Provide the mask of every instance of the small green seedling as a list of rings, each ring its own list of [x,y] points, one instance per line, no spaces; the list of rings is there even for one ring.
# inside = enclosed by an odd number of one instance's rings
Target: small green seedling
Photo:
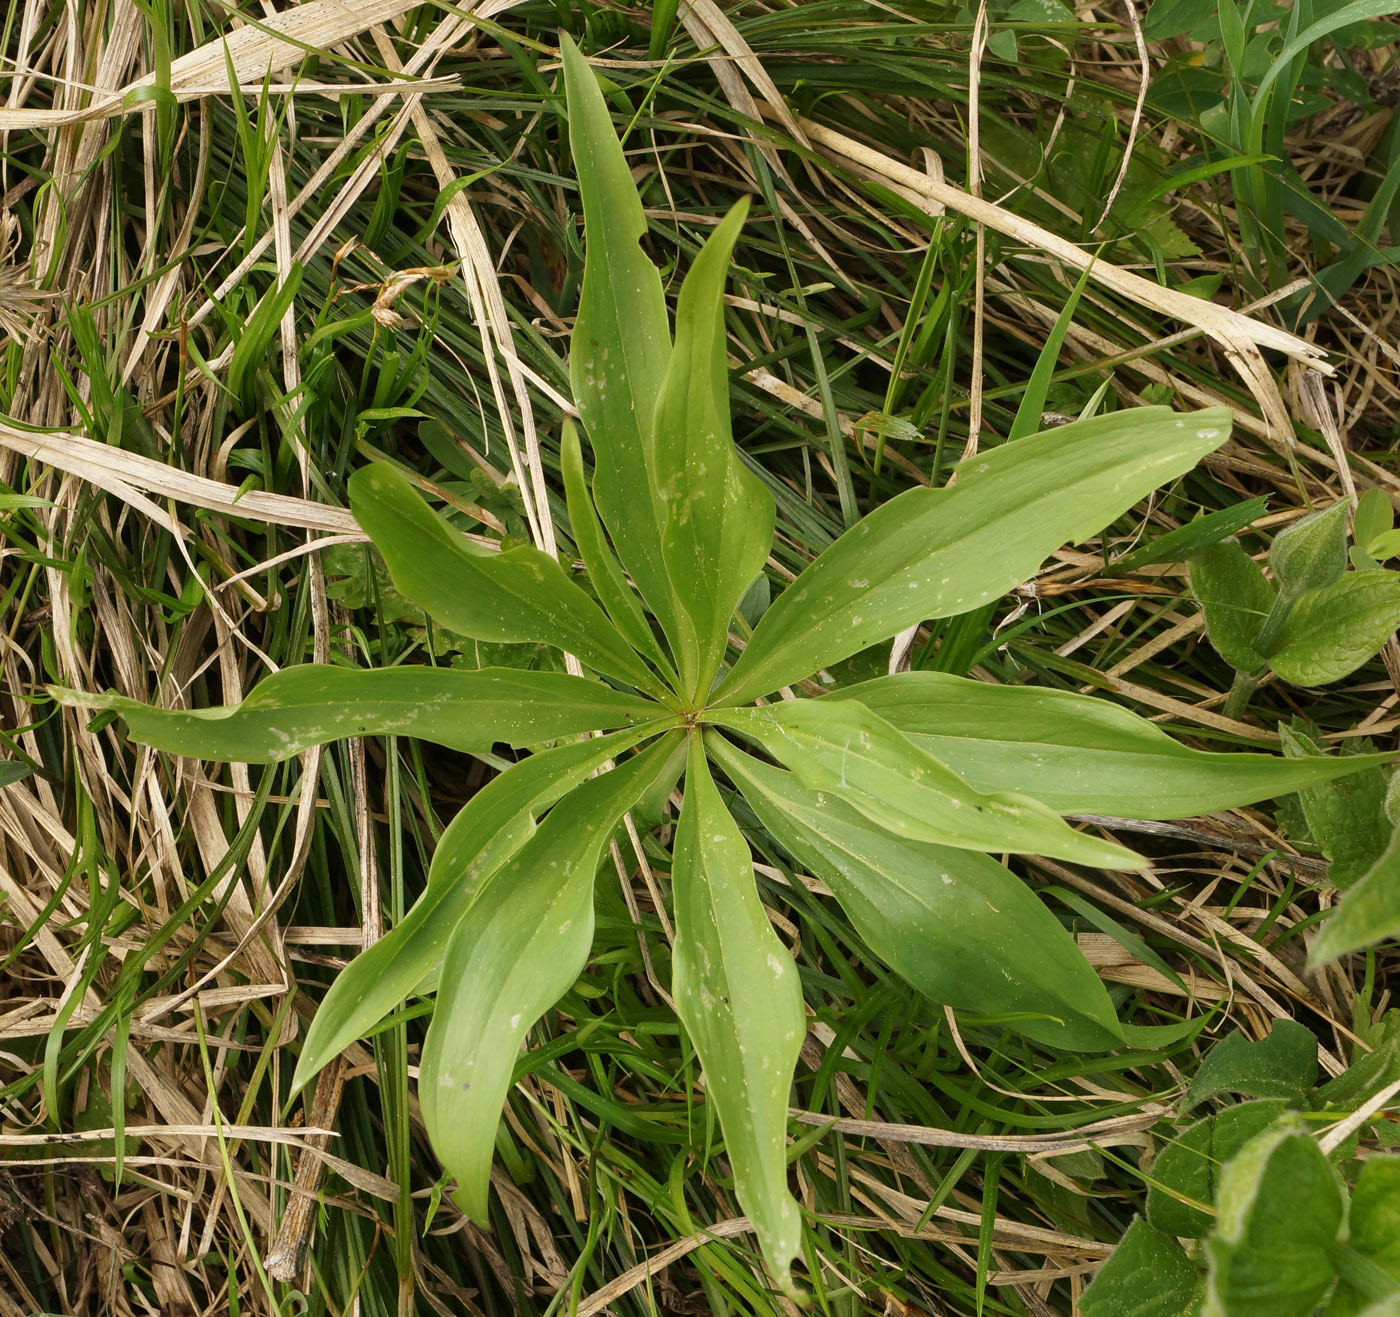
[[[1237,673],[1223,711],[1229,717],[1240,717],[1259,681],[1270,671],[1288,683],[1306,687],[1324,685],[1346,677],[1378,653],[1400,623],[1400,575],[1369,563],[1347,571],[1346,504],[1343,500],[1294,524],[1275,538],[1268,557],[1272,581],[1234,538],[1220,541],[1190,559],[1190,586],[1205,615],[1208,635],[1215,649]],[[1380,524],[1373,503],[1368,511],[1370,526]]]
[[[1225,441],[1230,421],[1224,408],[1184,416],[1156,406],[1096,417],[1002,445],[963,464],[951,488],[911,488],[861,519],[774,599],[738,654],[728,631],[737,606],[763,571],[773,543],[776,505],[731,438],[723,296],[744,204],[716,225],[681,286],[673,340],[660,275],[641,247],[644,212],[596,78],[567,38],[563,53],[570,136],[585,217],[586,269],[570,359],[574,396],[593,454],[590,482],[579,437],[566,426],[561,456],[569,517],[589,588],[530,545],[491,552],[466,537],[386,462],[356,471],[348,486],[354,515],[383,555],[396,590],[449,631],[490,643],[550,644],[575,656],[587,674],[501,668],[299,666],[267,678],[236,708],[170,712],[115,695],[57,694],[68,703],[121,713],[133,740],[196,757],[270,763],[338,738],[393,733],[485,755],[498,742],[533,751],[477,791],[439,839],[424,894],[405,918],[338,976],[302,1042],[296,1088],[415,993],[437,992],[420,1062],[419,1095],[428,1131],[466,1212],[485,1223],[496,1134],[527,1034],[577,980],[592,952],[595,878],[608,844],[638,802],[665,800],[685,776],[670,879],[676,932],[670,972],[677,1012],[699,1057],[737,1192],[776,1284],[789,1291],[803,1223],[786,1175],[789,1094],[807,1023],[796,965],[760,900],[749,846],[729,809],[735,790],[780,847],[830,887],[870,946],[933,1000],[1005,1020],[1038,1043],[1082,1052],[1161,1043],[1182,1031],[1125,1025],[1068,931],[992,853],[1031,852],[1089,866],[1141,867],[1137,854],[1071,827],[1062,816],[1082,810],[1167,819],[1289,793],[1375,761],[1201,753],[1115,705],[1074,693],[994,686],[937,672],[910,672],[813,698],[787,697],[807,678],[918,623],[980,609],[1030,577],[1057,547],[1093,535]]]

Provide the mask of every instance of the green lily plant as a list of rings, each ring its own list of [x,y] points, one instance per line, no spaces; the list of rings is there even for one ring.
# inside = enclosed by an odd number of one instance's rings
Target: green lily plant
[[[578,435],[566,425],[561,460],[569,518],[586,580],[531,546],[486,551],[431,509],[393,465],[375,462],[350,478],[352,511],[385,559],[395,587],[442,626],[482,641],[548,643],[576,656],[587,675],[508,669],[297,667],[269,676],[238,707],[171,712],[112,694],[55,693],[68,703],[119,712],[133,740],[195,757],[269,763],[337,738],[393,733],[482,754],[499,742],[532,751],[476,792],[439,839],[424,892],[406,917],[337,977],[301,1045],[296,1087],[415,993],[437,992],[420,1060],[419,1095],[428,1131],[466,1212],[485,1222],[495,1136],[524,1039],[582,973],[592,951],[594,882],[608,843],[638,802],[665,801],[684,777],[670,882],[675,924],[671,993],[703,1070],[737,1192],[776,1284],[790,1291],[802,1222],[786,1174],[788,1106],[806,1020],[797,967],[759,900],[750,849],[728,806],[735,790],[790,858],[827,884],[874,952],[937,1002],[993,1017],[1046,1046],[1091,1051],[1161,1043],[1163,1031],[1120,1023],[1108,994],[1065,928],[1023,882],[987,853],[1029,852],[1089,866],[1141,867],[1137,854],[1071,827],[1062,816],[1084,810],[1158,820],[1235,806],[1341,776],[1377,759],[1198,752],[1111,703],[1071,693],[996,686],[932,671],[890,676],[814,698],[790,698],[792,685],[917,623],[979,608],[1026,580],[1056,548],[1094,534],[1226,440],[1228,412],[1145,408],[1084,420],[1002,445],[962,465],[950,488],[912,488],[871,512],[818,557],[766,610],[738,656],[729,623],[772,549],[776,504],[731,439],[722,292],[746,207],[740,203],[715,227],[680,288],[673,340],[659,273],[640,246],[645,215],[596,79],[568,38],[563,39],[568,126],[585,218],[586,270],[569,363],[575,399],[593,453],[590,483]]]

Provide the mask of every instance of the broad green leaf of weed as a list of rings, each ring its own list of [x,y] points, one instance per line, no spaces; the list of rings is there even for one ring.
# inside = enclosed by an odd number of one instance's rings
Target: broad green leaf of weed
[[[1348,1222],[1350,1235],[1338,1263],[1342,1278],[1326,1310],[1327,1317],[1360,1317],[1368,1311],[1368,1300],[1400,1299],[1400,1158],[1389,1156],[1370,1157],[1363,1165],[1352,1192]]]
[[[227,762],[278,763],[316,745],[350,737],[390,734],[414,736],[464,752],[488,752],[497,741],[521,748],[598,729],[648,725],[666,713],[662,706],[595,681],[560,673],[504,669],[468,670],[411,666],[367,670],[305,663],[266,677],[238,706],[190,710],[165,710],[111,692],[92,694],[53,688],[54,696],[68,706],[117,712],[125,721],[132,739],[173,754]]]
[[[1344,1110],[1353,1109],[1400,1077],[1400,1010],[1392,1008],[1386,1011],[1377,1023],[1369,1025],[1366,1032],[1366,1042],[1373,1050],[1358,1052],[1346,1070],[1313,1093],[1308,1103],[1311,1110]]]
[[[1363,949],[1400,935],[1400,829],[1392,829],[1389,842],[1374,863],[1350,888],[1337,908],[1326,921],[1309,955],[1309,966],[1315,968],[1327,964],[1345,954]]]
[[[1279,795],[1355,772],[1363,765],[1320,754],[1294,760],[1263,754],[1205,752],[1186,747],[1150,722],[1106,700],[1071,692],[1020,686],[1002,686],[924,670],[884,677],[833,692],[827,700],[855,700],[875,712],[981,792],[1021,791],[1063,814],[1098,813],[1138,819],[1182,819]],[[1386,761],[1387,755],[1368,756],[1370,765]]]
[[[1161,408],[1144,408],[1074,423],[1003,446],[962,464],[957,485],[944,489],[913,488],[875,509],[826,550],[771,605],[735,667],[716,693],[716,702],[739,703],[797,681],[915,623],[970,611],[1028,579],[1054,549],[1096,533],[1158,485],[1186,471],[1228,436],[1229,413],[1218,409],[1183,417]]]
[[[706,738],[712,755],[739,788],[764,827],[800,863],[828,885],[865,941],[891,968],[934,1001],[977,1014],[1015,1020],[1017,1031],[1058,1048],[1099,1051],[1121,1046],[1123,1036],[1108,993],[1069,933],[1022,881],[990,857],[976,852],[899,839],[873,824],[850,805],[802,786],[792,774],[762,762],[709,733]]]
[[[1279,1127],[1255,1138],[1225,1166],[1220,1178],[1216,1229],[1206,1241],[1209,1271],[1203,1317],[1309,1317],[1335,1277],[1332,1253],[1345,1222],[1346,1200],[1341,1181],[1314,1139],[1297,1123],[1286,1120]]]
[[[1274,603],[1275,592],[1262,570],[1234,539],[1226,539],[1212,545],[1189,560],[1190,589],[1204,611],[1207,633],[1212,645],[1229,666],[1239,672],[1254,672],[1264,666],[1265,658],[1254,646],[1260,630]]]
[[[1261,1098],[1279,1098],[1295,1103],[1303,1101],[1315,1084],[1317,1075],[1317,1040],[1311,1031],[1289,1019],[1275,1020],[1269,1036],[1254,1043],[1241,1032],[1235,1032],[1217,1044],[1205,1058],[1187,1090],[1182,1110],[1188,1110],[1221,1093],[1238,1093]]]
[[[1276,536],[1270,548],[1269,564],[1279,591],[1287,598],[1294,598],[1308,591],[1324,589],[1340,579],[1347,567],[1346,527],[1347,501],[1342,500],[1291,525]]]
[[[623,764],[580,785],[557,805],[514,857],[478,885],[467,917],[459,921],[447,944],[434,1014],[421,1058],[419,1092],[426,1126],[441,1161],[457,1178],[456,1198],[473,1220],[486,1224],[492,1155],[502,1112],[512,1081],[521,1043],[532,1026],[575,982],[591,952],[594,924],[593,883],[603,850],[618,822],[663,767],[671,751],[670,738],[664,738]]]
[[[1400,574],[1381,569],[1348,572],[1333,584],[1298,596],[1280,632],[1278,645],[1268,657],[1270,667],[1284,680],[1299,686],[1319,686],[1343,679],[1378,653],[1400,624]]]
[[[1185,1202],[1183,1198],[1212,1207],[1215,1201],[1220,1171],[1243,1147],[1285,1115],[1289,1104],[1278,1098],[1237,1104],[1194,1123],[1169,1143],[1153,1161],[1146,1203],[1146,1219],[1158,1232],[1178,1238],[1200,1238],[1208,1235],[1214,1223],[1214,1215]]]
[[[584,473],[582,453],[576,428],[566,420],[561,441],[561,466],[565,484],[571,527],[581,555],[598,598],[618,629],[635,649],[653,662],[664,675],[674,677],[674,671],[652,632],[637,596],[629,584],[600,524]]]
[[[981,793],[882,718],[855,701],[802,700],[718,713],[723,725],[754,739],[811,790],[835,795],[895,836],[959,848],[1035,853],[1103,867],[1138,868],[1142,858],[1117,845],[1073,830],[1052,810],[1029,796],[1013,792]]]
[[[1129,1226],[1111,1257],[1098,1272],[1083,1296],[1078,1309],[1083,1317],[1195,1317],[1200,1311],[1204,1293],[1204,1275],[1175,1241],[1159,1233],[1139,1217]]]
[[[759,902],[750,852],[712,780],[700,736],[692,741],[684,802],[677,831],[673,874],[676,926],[672,982],[676,1008],[703,1066],[708,1100],[716,1106],[741,1206],[754,1223],[769,1272],[783,1289],[793,1294],[789,1263],[801,1250],[801,1215],[786,1183],[787,1114],[791,1084],[806,1027],[797,969]]]
[[[1369,553],[1377,540],[1391,532],[1394,527],[1394,508],[1389,496],[1383,489],[1377,487],[1369,490],[1359,499],[1353,520],[1353,536],[1355,543]]]
[[[1372,764],[1333,782],[1320,782],[1299,789],[1297,795],[1312,838],[1329,861],[1328,878],[1335,887],[1347,888],[1375,866],[1388,845],[1392,831],[1385,809],[1389,779],[1381,768]],[[1299,727],[1279,726],[1279,736],[1286,756],[1316,755],[1318,747]],[[1353,758],[1343,753],[1338,759]]]

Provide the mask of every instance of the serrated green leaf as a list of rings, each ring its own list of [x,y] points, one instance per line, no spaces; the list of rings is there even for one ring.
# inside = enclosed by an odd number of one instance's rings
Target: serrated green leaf
[[[574,983],[585,964],[592,946],[594,881],[601,854],[618,821],[664,766],[675,741],[667,736],[609,772],[581,784],[553,808],[526,843],[503,867],[479,882],[467,915],[454,928],[445,952],[435,1012],[425,1040],[420,1067],[419,1096],[428,1133],[443,1165],[457,1179],[456,1199],[475,1222],[486,1222],[491,1161],[496,1134],[521,1044],[530,1028]]]
[[[1176,1242],[1159,1233],[1139,1217],[1130,1225],[1115,1250],[1084,1293],[1078,1309],[1082,1317],[1195,1317],[1200,1312],[1205,1278]]]
[[[673,883],[676,923],[672,984],[678,1014],[699,1056],[705,1077],[707,1098],[717,1109],[741,1207],[753,1222],[768,1269],[781,1288],[793,1294],[789,1265],[801,1249],[801,1215],[786,1183],[787,1110],[794,1071],[806,1029],[801,990],[792,957],[775,934],[757,894],[750,852],[714,785],[699,736],[691,739],[684,803],[676,835]]]
[[[1190,589],[1204,611],[1208,637],[1216,651],[1237,672],[1255,672],[1264,666],[1265,658],[1253,645],[1274,603],[1275,591],[1259,567],[1233,538],[1215,543],[1189,561]]]
[[[1312,838],[1329,860],[1328,878],[1335,887],[1347,888],[1369,870],[1378,860],[1388,844],[1392,830],[1385,812],[1388,789],[1387,775],[1373,763],[1334,782],[1319,782],[1299,789],[1297,795]],[[1279,734],[1286,756],[1316,755],[1318,746],[1298,728],[1280,725]],[[1334,757],[1342,762],[1357,757],[1345,753]]]
[[[1394,509],[1389,497],[1383,489],[1375,486],[1360,497],[1353,519],[1353,538],[1355,543],[1369,553],[1373,553],[1372,546],[1376,540],[1392,531],[1394,526]]]
[[[497,742],[523,747],[594,730],[651,724],[673,717],[660,705],[594,681],[565,674],[507,669],[468,670],[414,666],[364,670],[306,663],[268,676],[239,705],[190,710],[164,710],[110,691],[98,694],[51,688],[55,698],[68,706],[115,711],[125,720],[131,739],[174,754],[224,762],[267,763],[288,759],[313,746],[345,738],[388,734],[412,736],[468,753],[488,751]]]
[[[1342,577],[1347,565],[1346,526],[1347,500],[1341,500],[1324,510],[1310,515],[1291,525],[1276,536],[1270,548],[1269,563],[1280,592],[1290,598],[1331,585]]]
[[[1309,956],[1309,968],[1318,968],[1347,953],[1369,947],[1400,935],[1400,829],[1392,828],[1389,844],[1371,867],[1347,892],[1339,906],[1325,922]]]
[[[741,461],[732,437],[724,334],[723,295],[732,251],[748,207],[743,200],[733,208],[704,244],[683,284],[677,306],[675,346],[658,401],[654,429],[654,472],[662,517],[662,552],[677,604],[672,642],[680,671],[682,694],[696,706],[706,698],[727,646],[728,624],[743,594],[763,566],[772,544],[775,516],[774,498]]]
[[[1376,754],[1350,762],[1319,755],[1304,759],[1259,754],[1203,752],[1180,744],[1152,723],[1102,698],[1024,686],[999,686],[939,672],[921,671],[880,678],[835,691],[826,700],[855,700],[874,711],[982,792],[1019,791],[1062,813],[1100,813],[1140,819],[1186,818],[1292,792],[1378,764],[1388,757]]]
[[[1300,686],[1320,686],[1346,677],[1377,654],[1400,624],[1400,574],[1382,569],[1349,572],[1332,585],[1300,595],[1282,627],[1277,648],[1269,655],[1269,665],[1281,679]]]
[[[738,704],[788,685],[923,620],[960,614],[994,599],[1029,578],[1053,550],[1096,533],[1157,486],[1185,472],[1228,437],[1231,415],[1222,408],[1180,417],[1163,408],[1142,408],[1074,423],[994,449],[959,466],[959,483],[947,489],[909,489],[870,513],[821,554],[768,610],[732,672],[720,687],[716,698]]]
[[[1205,1246],[1210,1263],[1203,1317],[1309,1317],[1335,1276],[1331,1253],[1343,1226],[1346,1200],[1338,1177],[1315,1142],[1296,1121],[1287,1121],[1253,1140],[1225,1166],[1220,1178],[1217,1225]]]
[[[648,229],[639,196],[596,78],[567,33],[560,36],[568,111],[569,140],[584,213],[585,273],[571,344],[569,369],[573,392],[595,459],[594,497],[622,562],[669,635],[674,618],[674,603],[661,552],[661,519],[651,467],[652,423],[672,346],[660,274],[639,244]]]
[[[561,446],[561,465],[573,535],[600,601],[620,632],[637,651],[652,660],[664,674],[674,680],[675,673],[646,620],[644,613],[604,535],[584,474],[581,448],[575,427],[566,420],[563,430]]]
[[[348,485],[354,515],[383,555],[396,588],[449,629],[483,641],[545,643],[571,652],[589,667],[656,695],[663,693],[658,681],[597,605],[581,588],[568,579],[559,563],[528,544],[496,553],[477,546],[429,508],[404,476],[387,463],[374,463],[353,473]]]
[[[1193,1124],[1163,1149],[1153,1162],[1146,1204],[1146,1217],[1155,1230],[1177,1238],[1200,1238],[1210,1233],[1215,1216],[1182,1201],[1182,1197],[1209,1206],[1214,1205],[1220,1171],[1245,1145],[1280,1119],[1289,1110],[1284,1100],[1274,1099],[1236,1104]]]
[[[381,1021],[440,966],[450,936],[467,911],[482,880],[499,870],[536,832],[536,816],[614,757],[638,742],[643,733],[627,731],[557,747],[531,756],[505,770],[476,792],[446,827],[432,856],[427,889],[402,921],[350,963],[333,982],[311,1024],[298,1060],[292,1089],[298,1090],[338,1053]]]
[[[1054,811],[1029,796],[1011,792],[982,793],[867,707],[853,700],[794,700],[757,708],[714,711],[713,720],[756,740],[766,751],[794,772],[804,786],[840,797],[884,829],[899,837],[966,849],[1034,853],[1102,867],[1133,868],[1142,866],[1140,857],[1115,844],[1072,830]]]
[[[873,825],[853,807],[832,796],[807,789],[792,774],[747,755],[711,731],[705,739],[712,756],[740,789],[762,824],[793,858],[830,886],[849,918],[871,948],[909,983],[936,1002],[976,1014],[1004,1018],[1012,1028],[1033,1039],[1067,1050],[1103,1051],[1123,1046],[1123,1035],[1107,992],[1069,933],[1020,879],[985,854],[896,838]]]
[[[1311,1090],[1317,1078],[1317,1040],[1310,1030],[1289,1019],[1275,1020],[1270,1035],[1255,1043],[1240,1031],[1218,1042],[1205,1058],[1187,1090],[1182,1110],[1189,1110],[1209,1098],[1224,1092],[1242,1093],[1254,1097],[1283,1099],[1299,1103]]]

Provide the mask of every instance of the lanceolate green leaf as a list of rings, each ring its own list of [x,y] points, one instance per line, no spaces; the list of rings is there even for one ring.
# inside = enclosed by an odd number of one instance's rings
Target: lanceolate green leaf
[[[1264,754],[1204,752],[1179,744],[1154,724],[1102,698],[1023,686],[1000,686],[937,672],[913,672],[872,680],[831,693],[826,700],[855,700],[878,714],[982,792],[1023,791],[1060,813],[1099,813],[1139,819],[1187,818],[1289,793],[1351,773],[1366,763],[1380,763],[1390,756],[1367,756],[1362,763],[1330,757],[1286,758]]]
[[[365,1034],[427,980],[441,961],[450,936],[470,906],[480,882],[500,868],[536,833],[536,816],[580,784],[609,759],[634,745],[645,734],[628,730],[554,748],[528,757],[501,773],[473,795],[444,831],[433,854],[427,889],[400,924],[354,959],[332,984],[313,1020],[297,1063],[293,1087],[299,1089],[348,1044]]]
[[[570,351],[571,388],[595,456],[594,496],[622,562],[659,619],[669,626],[673,619],[672,596],[661,553],[660,518],[650,464],[653,416],[672,347],[660,274],[640,245],[647,228],[639,196],[596,78],[569,36],[560,36],[568,109],[570,146],[584,212],[585,273]]]
[[[1284,623],[1277,646],[1268,657],[1270,667],[1284,680],[1300,686],[1322,685],[1345,678],[1376,654],[1400,624],[1400,573],[1379,569],[1348,572],[1333,584],[1299,595]]]
[[[726,649],[728,624],[743,593],[764,565],[773,540],[775,505],[772,496],[742,462],[732,439],[724,337],[723,294],[730,257],[748,207],[741,201],[707,240],[684,282],[678,301],[675,346],[657,406],[654,441],[655,471],[662,516],[662,550],[677,602],[673,645],[678,657],[683,695],[697,705],[705,699]]]
[[[483,641],[544,643],[572,652],[587,666],[657,695],[660,684],[594,601],[566,575],[557,561],[527,544],[498,553],[480,548],[433,512],[402,474],[386,463],[375,463],[354,473],[348,482],[353,514],[383,555],[396,588],[446,628]]]
[[[1234,539],[1226,539],[1210,546],[1189,561],[1189,575],[1191,588],[1204,613],[1208,637],[1216,651],[1231,667],[1240,672],[1252,672],[1264,666],[1264,656],[1254,644],[1274,603],[1275,591],[1260,568]]]
[[[1185,472],[1227,438],[1231,418],[1223,408],[1182,416],[1151,406],[1074,423],[997,448],[960,466],[958,484],[941,490],[911,489],[881,506],[848,531],[801,574],[765,614],[738,663],[717,692],[717,699],[739,704],[800,679],[924,619],[956,615],[994,599],[1031,576],[1054,549],[1096,533],[1158,485]]]
[[[428,1131],[442,1163],[457,1180],[457,1199],[474,1221],[485,1222],[493,1145],[521,1043],[532,1024],[569,989],[586,963],[592,945],[594,880],[602,851],[621,817],[664,768],[674,744],[673,734],[607,773],[584,783],[559,802],[510,861],[479,884],[467,916],[459,921],[446,948],[435,1014],[424,1043],[418,1091]]]
[[[561,467],[565,482],[567,502],[574,537],[599,599],[619,630],[634,648],[652,660],[660,670],[674,680],[674,671],[652,632],[636,595],[630,586],[603,532],[584,474],[582,454],[576,428],[566,420],[561,441]]]
[[[1123,1045],[1123,1036],[1108,993],[1072,938],[1020,879],[985,854],[896,838],[873,825],[851,806],[829,794],[806,789],[793,775],[748,756],[713,732],[706,734],[709,753],[739,787],[762,824],[791,855],[830,887],[861,935],[892,968],[932,1000],[980,1015],[1003,1017],[1019,1032],[1052,1046],[1076,1050],[1108,1050]]]
[[[1107,868],[1139,868],[1143,860],[1122,847],[1073,830],[1054,812],[1030,796],[1009,792],[981,793],[928,752],[915,745],[887,721],[855,701],[795,700],[758,708],[720,711],[715,720],[758,741],[771,755],[793,771],[804,786],[839,797],[893,835],[957,848],[1034,853]]]
[[[673,990],[677,1011],[701,1060],[708,1099],[717,1109],[742,1208],[754,1224],[769,1272],[791,1293],[790,1264],[801,1246],[801,1218],[786,1182],[787,1113],[792,1079],[805,1031],[805,1017],[796,966],[774,932],[757,894],[750,852],[711,779],[700,737],[692,737],[684,803],[676,835],[673,886],[677,929],[673,965]]]
[[[499,742],[521,747],[601,729],[643,725],[675,719],[660,705],[591,680],[560,673],[507,669],[460,670],[416,665],[367,670],[310,664],[285,669],[261,681],[239,705],[191,710],[166,710],[110,692],[97,695],[54,688],[55,696],[68,705],[115,711],[126,721],[131,739],[171,753],[209,760],[252,763],[278,762],[314,746],[347,737],[388,734],[412,736],[465,752],[485,752]]]

